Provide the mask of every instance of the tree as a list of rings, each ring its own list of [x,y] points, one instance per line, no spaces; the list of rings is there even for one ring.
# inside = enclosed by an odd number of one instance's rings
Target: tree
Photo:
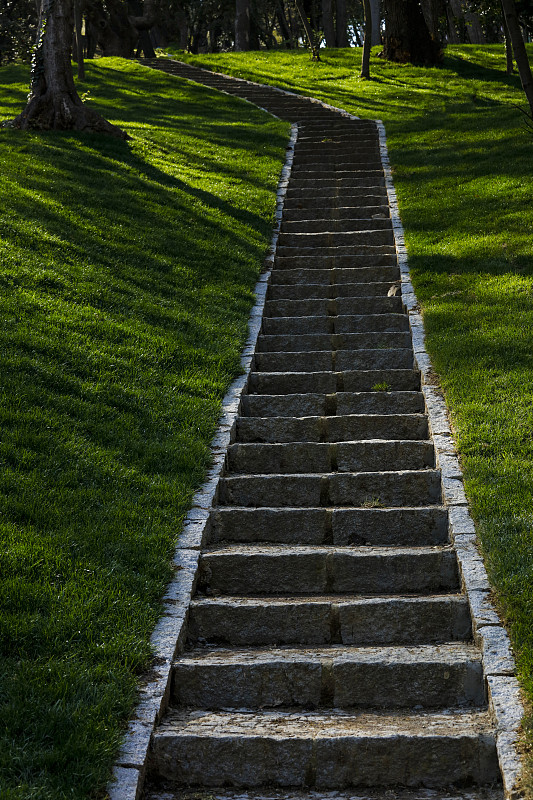
[[[361,78],[370,78],[370,72],[369,68],[370,62],[370,54],[372,43],[373,17],[370,0],[363,0],[365,21],[365,28],[364,41],[361,70],[360,75]]]
[[[385,30],[383,56],[388,60],[403,63],[407,62],[430,65],[437,63],[441,57],[441,49],[440,44],[432,39],[427,26],[418,0],[385,0],[384,4],[385,18]]]
[[[235,51],[246,51],[250,49],[250,0],[236,0],[235,29]]]
[[[521,30],[514,0],[502,0],[502,6],[513,49],[514,54],[523,89],[527,99],[530,109],[530,116],[533,120],[533,79],[529,62]]]
[[[370,0],[371,11],[372,19],[372,45],[376,45],[380,44],[381,40],[381,25],[380,4],[380,0]]]
[[[124,139],[127,134],[84,105],[75,88],[71,64],[71,53],[74,17],[72,0],[41,0],[40,14],[36,48],[32,64],[30,93],[26,107],[13,122],[14,126],[21,129],[35,128],[40,129],[75,130],[104,133]]]
[[[336,47],[336,39],[333,14],[332,0],[322,0],[322,24],[327,48],[332,48]]]

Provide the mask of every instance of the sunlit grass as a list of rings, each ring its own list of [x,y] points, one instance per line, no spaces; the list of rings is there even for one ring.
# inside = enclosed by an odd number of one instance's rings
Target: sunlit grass
[[[101,60],[87,65],[91,104],[133,136],[129,144],[94,135],[0,132],[0,348],[2,359],[0,390],[0,507],[1,511],[0,620],[0,796],[5,800],[97,797],[108,779],[122,729],[134,703],[136,678],[150,663],[148,640],[159,613],[159,599],[171,575],[170,556],[182,519],[209,463],[209,446],[226,386],[240,371],[239,353],[244,339],[254,286],[271,233],[276,187],[289,127],[239,101],[124,61]],[[0,118],[10,118],[24,105],[28,76],[22,67],[0,69]]]

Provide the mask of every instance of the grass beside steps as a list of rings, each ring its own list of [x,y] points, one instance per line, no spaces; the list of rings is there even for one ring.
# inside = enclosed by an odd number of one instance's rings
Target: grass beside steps
[[[0,301],[2,357],[0,419],[0,610],[0,797],[5,800],[102,798],[123,728],[134,704],[136,678],[151,663],[148,639],[158,617],[159,600],[171,575],[170,555],[184,515],[209,463],[209,446],[227,384],[238,374],[254,287],[271,234],[277,182],[288,137],[288,126],[244,103],[124,61],[103,59],[88,64],[88,78],[80,91],[89,93],[91,105],[129,132],[133,141],[125,143],[98,136],[0,131]],[[23,106],[29,80],[26,67],[0,69],[0,119],[10,119]]]

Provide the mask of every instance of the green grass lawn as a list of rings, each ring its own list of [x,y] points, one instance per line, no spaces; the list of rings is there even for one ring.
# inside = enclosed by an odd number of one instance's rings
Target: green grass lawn
[[[150,663],[148,639],[158,617],[160,597],[171,575],[170,556],[183,517],[209,463],[209,446],[227,385],[240,371],[239,353],[245,337],[253,289],[272,230],[276,186],[288,136],[288,126],[239,101],[131,63],[104,59],[88,64],[88,78],[81,91],[90,91],[90,103],[133,137],[126,143],[95,135],[0,132],[0,331],[1,343],[0,462],[1,555],[0,578],[0,797],[4,800],[102,797],[124,725],[135,699],[136,678]],[[29,78],[25,67],[0,69],[0,119],[12,118],[23,106]]]
[[[476,521],[491,578],[514,643],[521,680],[530,702],[533,698],[533,158],[533,138],[515,104],[526,105],[518,78],[506,76],[503,46],[449,46],[442,67],[430,68],[388,64],[377,58],[378,48],[373,51],[370,82],[357,79],[361,55],[355,51],[324,51],[321,63],[313,63],[303,51],[186,57],[189,62],[315,96],[363,117],[381,118],[385,124],[415,287],[424,311],[429,351],[444,386],[462,458],[467,492]],[[531,730],[533,718],[530,714],[527,723]]]

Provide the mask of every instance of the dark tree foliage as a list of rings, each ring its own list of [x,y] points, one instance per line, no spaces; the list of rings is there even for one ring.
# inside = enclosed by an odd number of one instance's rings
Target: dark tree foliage
[[[31,57],[31,51],[35,41],[38,18],[34,0],[0,0],[0,65],[18,61],[29,61]]]

